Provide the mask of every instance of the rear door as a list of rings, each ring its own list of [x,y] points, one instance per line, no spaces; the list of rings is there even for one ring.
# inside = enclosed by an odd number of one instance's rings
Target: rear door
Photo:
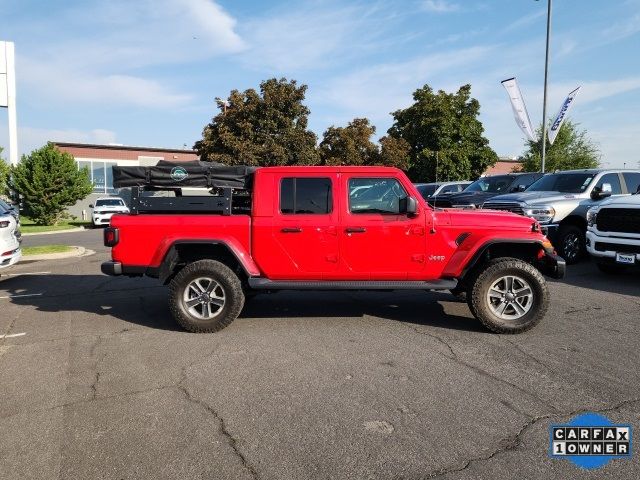
[[[337,178],[336,174],[295,173],[297,174],[280,178],[277,186],[279,194],[273,220],[269,253],[270,277],[276,279],[304,279],[319,280],[338,268],[338,216],[333,197]]]
[[[391,176],[378,176],[343,173],[341,181],[346,200],[341,208],[340,244],[341,256],[341,267],[340,276],[345,279],[400,280],[419,277],[425,268],[426,237],[425,210],[422,206],[416,215],[412,216],[402,213],[401,206],[409,194],[398,178]]]

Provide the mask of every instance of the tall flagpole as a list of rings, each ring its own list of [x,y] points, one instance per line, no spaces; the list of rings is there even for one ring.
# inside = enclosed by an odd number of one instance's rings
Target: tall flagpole
[[[547,22],[546,35],[546,48],[545,61],[544,84],[543,102],[542,141],[542,152],[541,173],[545,172],[546,151],[547,129],[546,113],[547,105],[547,94],[548,72],[550,38],[550,31],[552,11],[552,0],[548,0]]]

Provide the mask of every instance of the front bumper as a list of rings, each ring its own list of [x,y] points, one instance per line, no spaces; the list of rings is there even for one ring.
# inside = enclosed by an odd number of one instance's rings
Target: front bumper
[[[554,253],[546,252],[544,256],[539,261],[538,269],[545,275],[557,279],[562,279],[566,274],[566,263],[564,259]]]
[[[109,225],[112,217],[115,213],[111,213],[107,214],[93,214],[92,216],[92,220],[94,225]]]
[[[586,236],[586,245],[588,253],[596,260],[601,263],[616,263],[616,257],[618,253],[630,255],[635,255],[635,264],[618,264],[629,266],[640,266],[640,253],[636,253],[640,247],[640,239],[634,238],[625,238],[610,236],[602,236],[598,235],[592,231],[587,231]],[[596,249],[596,243],[607,246],[603,249]]]
[[[0,256],[0,269],[7,268],[19,262],[22,256],[22,252],[19,247],[10,254],[6,256]]]
[[[559,227],[559,224],[541,224],[541,230],[544,235],[555,245],[555,243],[557,239]]]

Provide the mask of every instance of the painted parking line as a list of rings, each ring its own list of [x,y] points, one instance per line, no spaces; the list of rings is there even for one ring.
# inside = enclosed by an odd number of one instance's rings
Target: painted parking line
[[[11,334],[5,335],[0,335],[0,339],[6,338],[10,338],[19,337],[26,335],[26,331],[22,333]]]
[[[24,297],[41,296],[42,296],[44,292],[43,293],[29,294],[23,294],[4,296],[0,296],[0,299],[7,299]]]
[[[27,272],[21,273],[5,274],[1,275],[4,276],[8,276],[6,277],[13,276],[34,275],[39,275],[48,274],[52,273],[50,271],[47,271],[43,272]]]

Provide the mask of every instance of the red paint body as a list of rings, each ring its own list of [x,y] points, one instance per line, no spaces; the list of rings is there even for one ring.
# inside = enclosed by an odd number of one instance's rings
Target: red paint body
[[[535,222],[529,218],[505,212],[489,211],[432,210],[401,170],[384,167],[274,167],[258,169],[254,177],[252,215],[160,214],[115,215],[110,224],[119,230],[119,242],[112,250],[112,258],[124,266],[159,267],[174,241],[209,241],[225,244],[240,261],[249,275],[281,280],[429,280],[445,277],[459,277],[475,253],[489,242],[496,240],[537,242],[542,246],[546,238],[532,227]],[[409,195],[417,199],[418,209],[415,215],[352,214],[349,210],[348,180],[356,177],[380,177],[397,179]],[[284,215],[279,210],[279,187],[282,177],[325,177],[332,181],[333,210],[327,215],[310,214]],[[455,241],[463,233],[468,233],[467,238],[458,246]],[[363,233],[348,233],[347,229],[365,229]]]

